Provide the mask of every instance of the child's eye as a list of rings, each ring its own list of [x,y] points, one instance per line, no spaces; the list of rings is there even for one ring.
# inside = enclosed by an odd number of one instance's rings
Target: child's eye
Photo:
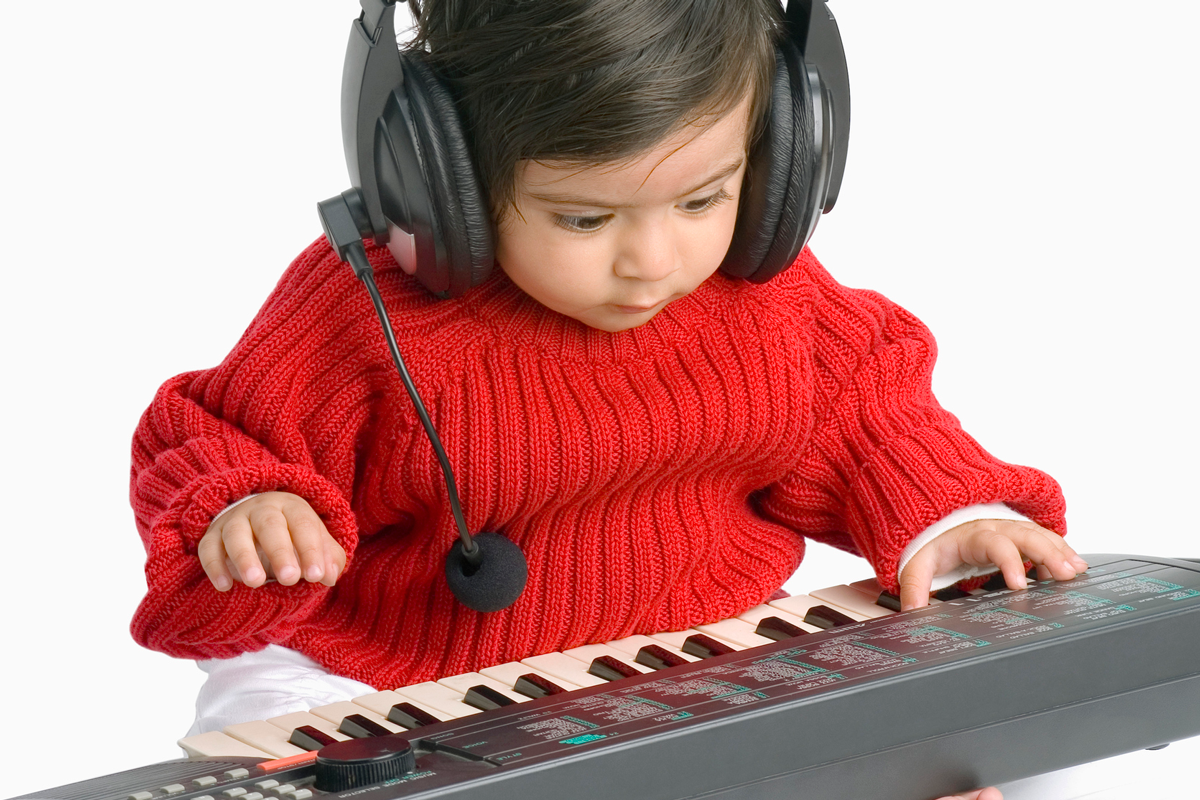
[[[567,216],[555,214],[553,223],[569,231],[583,233],[595,232],[601,228],[613,215],[583,217],[577,216]]]
[[[731,195],[722,188],[715,194],[705,198],[689,201],[683,204],[682,207],[685,212],[695,215],[702,215],[726,201],[732,199]]]

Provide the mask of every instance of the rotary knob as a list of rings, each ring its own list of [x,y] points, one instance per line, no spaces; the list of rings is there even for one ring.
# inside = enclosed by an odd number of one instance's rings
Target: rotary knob
[[[315,786],[321,791],[334,793],[353,788],[377,784],[403,776],[415,769],[415,755],[408,740],[397,735],[382,737],[346,740],[325,746],[318,752],[315,768]]]

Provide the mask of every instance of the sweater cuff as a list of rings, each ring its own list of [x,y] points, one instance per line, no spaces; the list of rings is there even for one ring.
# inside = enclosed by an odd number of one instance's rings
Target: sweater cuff
[[[196,546],[215,517],[233,501],[251,494],[278,490],[291,492],[305,498],[325,524],[332,537],[346,550],[348,566],[357,543],[357,524],[349,503],[330,481],[302,465],[263,462],[201,477],[189,482],[151,524],[150,537],[153,541],[146,564],[147,593],[135,614],[131,627],[132,636],[142,645],[180,658],[226,658],[288,638],[321,605],[330,587],[303,582],[288,587],[273,582],[254,589],[236,582],[228,592],[216,592],[196,556]]]
[[[949,530],[962,524],[980,520],[1006,520],[1031,522],[1028,517],[1014,511],[1002,503],[987,503],[974,505],[954,511],[928,527],[907,545],[899,559],[896,575],[898,581],[906,565],[919,550],[934,539]],[[993,565],[979,567],[963,564],[951,571],[934,577],[930,591],[936,591],[953,585],[961,580],[995,572],[997,568]]]

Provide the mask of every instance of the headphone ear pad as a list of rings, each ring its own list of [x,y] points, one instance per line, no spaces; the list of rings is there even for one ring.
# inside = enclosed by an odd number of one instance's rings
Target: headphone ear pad
[[[805,242],[799,241],[808,229],[807,206],[814,169],[812,158],[814,143],[813,101],[803,62],[793,43],[786,41],[776,47],[776,70],[767,122],[751,153],[743,188],[738,220],[730,247],[721,268],[725,273],[759,283],[766,282],[792,264]]]
[[[421,151],[418,155],[426,181],[435,238],[438,266],[431,290],[447,296],[458,296],[487,279],[494,262],[493,231],[489,205],[484,195],[454,103],[448,90],[436,76],[420,52],[410,51],[401,55],[412,124]]]

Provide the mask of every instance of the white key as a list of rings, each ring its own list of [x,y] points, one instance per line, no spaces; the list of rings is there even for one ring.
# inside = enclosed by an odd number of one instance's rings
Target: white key
[[[590,667],[591,663],[597,658],[605,656],[611,657],[629,666],[633,669],[643,674],[653,671],[649,668],[633,662],[633,659],[625,653],[606,644],[589,644],[563,651],[565,655],[578,659]]]
[[[825,602],[804,594],[770,601],[769,605],[797,616],[802,619],[811,607],[818,605],[830,605]],[[864,621],[867,617],[855,612],[842,610],[845,615],[857,621]]]
[[[739,619],[756,627],[764,619],[770,617],[776,617],[811,633],[820,631],[821,629],[803,622],[801,618],[767,604],[763,604],[750,609],[737,617]]]
[[[437,682],[454,690],[464,697],[468,690],[475,686],[485,685],[499,692],[503,695],[517,702],[526,702],[532,699],[512,690],[511,685],[507,686],[498,680],[489,677],[479,672],[471,672],[458,675],[441,678]]]
[[[609,646],[626,654],[629,659],[635,659],[641,649],[648,646],[658,646],[688,661],[694,662],[701,659],[683,652],[680,648],[645,635],[635,635],[626,638],[607,642]],[[634,662],[638,666],[642,666]]]
[[[400,732],[406,729],[387,720],[385,716],[377,714],[352,701],[342,701],[309,709],[311,713],[333,723],[335,727],[340,725],[343,719],[348,716],[357,714],[379,724],[393,733]]]
[[[508,688],[514,687],[518,679],[525,675],[532,673],[540,676],[554,683],[565,690],[570,691],[580,688],[578,684],[563,678],[555,676],[518,661],[480,669],[480,673],[494,680],[498,681]]]
[[[480,709],[475,708],[462,702],[463,693],[456,691],[436,682],[431,681],[404,687],[398,688],[395,693],[433,708],[435,715],[443,719],[454,719],[480,713]]]
[[[606,684],[606,681],[587,672],[588,665],[578,659],[566,655],[562,653],[548,653],[523,659],[521,663],[534,668],[548,675],[553,680],[559,679],[570,682],[581,687],[586,687]]]
[[[433,716],[443,721],[449,718],[445,713],[433,707],[417,701],[393,691],[383,691],[354,698],[352,702],[385,719],[393,706],[402,703],[408,703]]]
[[[307,750],[287,742],[292,729],[286,731],[277,726],[265,721],[251,721],[226,726],[223,730],[225,734],[258,749],[265,751],[276,757],[283,757],[303,753]]]
[[[874,598],[870,598],[849,586],[839,585],[816,590],[808,593],[813,597],[835,608],[867,618],[875,618],[892,615],[897,613],[875,604]]]
[[[666,632],[650,635],[653,639],[682,651],[685,640],[690,636],[701,634],[709,637],[736,650],[743,650],[744,646],[716,635],[705,633],[696,629],[688,629],[681,631]],[[754,647],[762,642],[756,642]]]
[[[271,759],[273,755],[231,737],[219,731],[212,731],[180,739],[177,743],[190,757],[215,757],[244,756]]]
[[[755,633],[755,626],[736,618],[732,618],[713,623],[696,626],[696,630],[707,635],[733,642],[743,648],[755,647],[770,643],[774,641]]]

